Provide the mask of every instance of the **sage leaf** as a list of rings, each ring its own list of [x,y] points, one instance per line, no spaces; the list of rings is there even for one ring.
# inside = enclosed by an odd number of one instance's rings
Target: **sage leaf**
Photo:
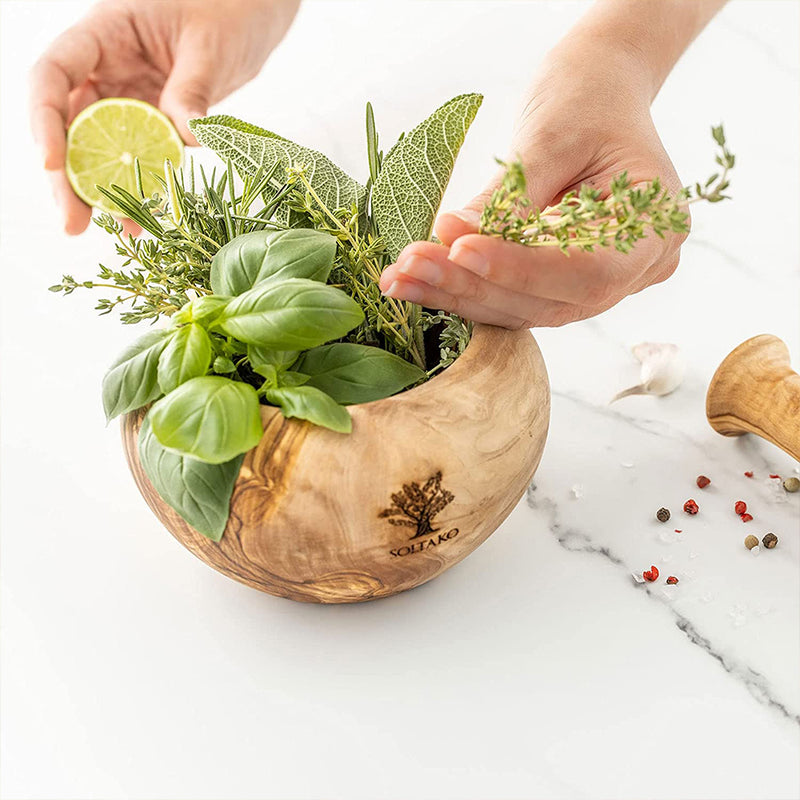
[[[394,260],[406,245],[414,241],[428,240],[459,149],[483,99],[481,94],[466,94],[455,97],[440,107],[427,119],[398,141],[383,158],[381,170],[372,192],[372,213],[390,256]]]
[[[144,334],[128,347],[123,352],[112,364],[102,381],[102,399],[107,420],[109,421],[117,416],[137,409],[161,396],[162,392],[158,382],[158,366],[159,358],[174,331],[155,330]]]
[[[343,336],[363,321],[364,313],[358,304],[341,290],[306,279],[288,279],[279,283],[265,282],[230,301],[216,323],[226,333],[243,342],[277,350],[304,350]]]
[[[205,375],[208,370],[212,354],[212,346],[208,334],[200,324],[191,323],[177,329],[160,355],[158,363],[158,382],[164,394],[168,393],[189,379]]]
[[[176,453],[213,464],[223,463],[253,448],[263,435],[257,392],[251,385],[218,376],[195,377],[182,384],[153,405],[148,414],[154,434],[162,446]]]
[[[387,397],[424,378],[426,373],[418,367],[391,353],[376,347],[350,343],[336,343],[313,348],[302,354],[295,367],[299,372],[310,376],[307,385],[320,389],[339,403],[349,404],[369,402]]]
[[[332,268],[336,252],[336,241],[334,237],[324,232],[311,229],[292,229],[273,231],[254,231],[237,237],[219,249],[211,261],[210,276],[211,288],[215,295],[239,295],[266,279],[304,278],[325,283]]]
[[[214,541],[221,539],[229,517],[230,501],[243,459],[243,455],[239,455],[229,461],[218,464],[210,464],[174,453],[163,447],[153,433],[148,414],[145,418],[140,430],[138,444],[140,460],[146,475],[161,498],[198,532]]]
[[[319,389],[305,385],[298,386],[282,386],[267,390],[266,395],[268,402],[280,407],[284,417],[294,417],[310,421],[314,424],[342,433],[350,433],[352,429],[352,420],[348,411]]]
[[[307,179],[324,204],[331,210],[356,205],[360,213],[364,212],[366,200],[366,188],[352,178],[321,153],[297,144],[274,133],[227,115],[218,115],[189,120],[188,126],[197,139],[199,143],[213,150],[224,160],[229,158],[241,173],[254,176],[262,166],[266,172],[274,168],[273,177],[282,183],[286,181],[288,168],[299,165],[305,166]]]

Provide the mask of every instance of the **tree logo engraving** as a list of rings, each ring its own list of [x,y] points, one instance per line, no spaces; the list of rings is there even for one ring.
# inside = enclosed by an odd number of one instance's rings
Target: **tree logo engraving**
[[[426,481],[422,487],[416,482],[404,484],[401,491],[391,495],[392,505],[377,514],[381,518],[386,518],[391,525],[415,528],[415,533],[409,539],[416,539],[436,532],[440,529],[433,527],[434,517],[454,499],[454,495],[441,486],[442,472],[438,471]]]

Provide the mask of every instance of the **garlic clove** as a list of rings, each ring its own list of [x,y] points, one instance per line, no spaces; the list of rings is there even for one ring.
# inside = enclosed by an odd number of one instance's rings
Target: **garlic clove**
[[[640,383],[618,393],[610,402],[612,403],[624,397],[632,395],[649,394],[659,396],[663,396],[671,393],[681,385],[685,374],[685,363],[677,346],[670,343],[662,343],[644,342],[632,347],[633,355],[641,362]]]

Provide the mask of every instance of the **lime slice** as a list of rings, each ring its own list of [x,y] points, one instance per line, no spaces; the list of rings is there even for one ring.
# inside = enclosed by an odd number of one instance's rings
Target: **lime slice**
[[[105,187],[115,184],[138,196],[133,159],[138,157],[141,169],[142,183],[145,197],[162,189],[151,173],[163,175],[164,159],[170,159],[175,167],[180,167],[183,159],[183,142],[168,117],[147,102],[129,98],[108,98],[93,103],[78,114],[70,126],[67,135],[66,174],[76,194],[89,205],[119,216],[120,211],[95,188],[98,184]]]

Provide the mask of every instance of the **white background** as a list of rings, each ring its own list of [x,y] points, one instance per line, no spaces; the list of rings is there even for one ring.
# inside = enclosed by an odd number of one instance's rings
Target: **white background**
[[[2,548],[0,790],[3,798],[341,799],[443,798],[797,798],[799,791],[798,498],[773,495],[766,473],[794,474],[795,462],[763,442],[718,438],[703,420],[704,389],[721,357],[746,337],[766,331],[782,336],[800,362],[798,319],[798,2],[732,2],[689,50],[655,102],[654,117],[678,171],[687,182],[706,175],[711,164],[709,125],[724,119],[737,164],[732,185],[734,202],[697,210],[681,268],[671,281],[628,300],[596,320],[538,334],[554,390],[551,434],[533,493],[479,551],[444,576],[412,593],[356,607],[317,607],[277,600],[232,582],[199,563],[164,531],[140,498],[124,464],[116,425],[105,428],[98,392],[103,371],[135,332],[93,312],[93,296],[59,297],[45,291],[64,272],[90,279],[99,260],[115,264],[112,245],[98,229],[76,240],[64,236],[27,129],[25,71],[48,42],[89,7],[87,2],[5,2],[0,3],[2,307]],[[363,106],[371,98],[385,146],[453,94],[478,90],[486,94],[444,202],[453,207],[480,190],[506,145],[519,96],[535,66],[587,5],[573,2],[354,3],[306,2],[288,38],[256,81],[218,107],[327,152],[348,172],[364,177]],[[637,377],[628,346],[644,339],[677,342],[690,361],[686,384],[669,399],[632,398],[608,410],[607,399]],[[754,560],[740,544],[745,531],[727,506],[742,494],[782,542]],[[663,570],[681,572],[680,594],[636,586],[629,576],[659,559]],[[700,471],[713,477],[696,522],[677,516]],[[651,514],[667,503],[692,541],[669,544]]]

